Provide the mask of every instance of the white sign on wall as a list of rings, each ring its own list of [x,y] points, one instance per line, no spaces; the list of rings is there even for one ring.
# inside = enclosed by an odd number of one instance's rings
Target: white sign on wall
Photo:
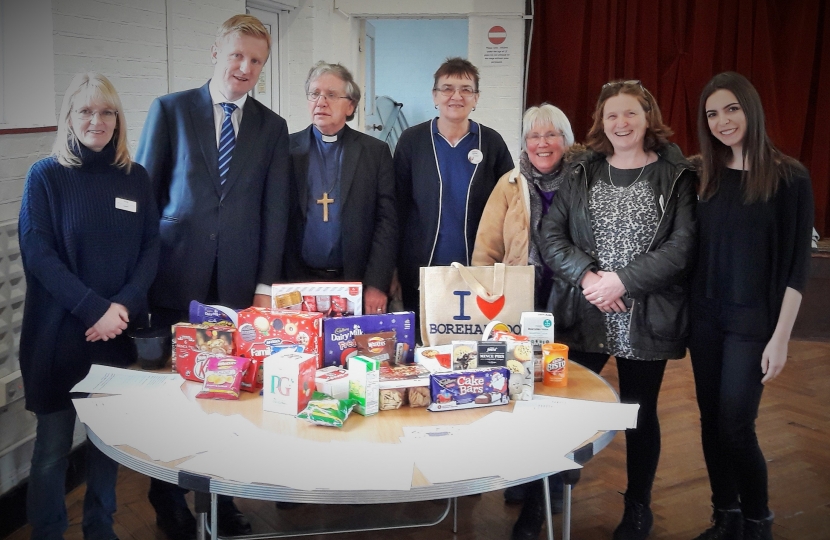
[[[512,43],[514,41],[504,27],[500,25],[492,25],[484,36],[483,45],[483,66],[508,66],[512,65],[514,53]]]

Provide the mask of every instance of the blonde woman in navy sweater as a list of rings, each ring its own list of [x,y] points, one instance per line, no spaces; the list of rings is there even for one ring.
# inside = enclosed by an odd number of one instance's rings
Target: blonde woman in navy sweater
[[[788,343],[807,279],[810,262],[810,243],[814,209],[809,173],[800,163],[779,151],[767,136],[760,97],[750,82],[739,73],[727,72],[715,76],[705,87],[700,99],[698,125],[702,161],[698,202],[699,243],[697,267],[693,281],[692,331],[689,345],[701,418],[703,450],[712,489],[713,526],[696,539],[771,539],[773,516],[768,507],[767,467],[754,430],[764,386],[778,376],[786,364]]]
[[[60,539],[68,526],[64,498],[65,477],[76,417],[69,390],[86,375],[93,363],[127,366],[130,362],[130,344],[124,332],[129,322],[146,311],[146,294],[155,275],[159,252],[157,211],[146,170],[131,161],[127,145],[123,108],[114,87],[104,76],[94,73],[77,74],[64,95],[52,155],[35,163],[29,171],[22,199],[19,222],[20,247],[27,287],[20,343],[20,363],[25,391],[26,408],[36,414],[38,423],[27,494],[27,514],[34,539]],[[86,540],[110,540],[116,537],[112,527],[118,465],[90,444],[87,449],[87,488],[84,503],[83,532]]]

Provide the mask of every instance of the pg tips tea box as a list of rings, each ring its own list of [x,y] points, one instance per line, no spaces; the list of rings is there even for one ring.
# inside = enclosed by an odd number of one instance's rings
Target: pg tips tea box
[[[285,350],[264,359],[263,410],[295,416],[305,408],[310,400],[315,387],[315,374],[317,367],[317,358],[315,354],[291,351]]]
[[[348,358],[349,386],[349,398],[358,401],[355,409],[360,415],[367,416],[378,413],[379,407],[379,382],[380,364],[379,359],[359,355]]]

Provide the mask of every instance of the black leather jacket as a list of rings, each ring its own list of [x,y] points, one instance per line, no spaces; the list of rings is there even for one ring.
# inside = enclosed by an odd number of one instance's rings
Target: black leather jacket
[[[617,272],[626,289],[630,307],[630,341],[635,356],[646,359],[684,358],[689,327],[688,300],[688,281],[696,246],[696,195],[694,190],[695,176],[693,168],[676,145],[668,144],[658,149],[657,171],[649,177],[658,213],[658,228],[647,250]],[[560,189],[541,225],[542,255],[554,273],[554,282],[548,306],[554,316],[556,339],[577,351],[605,353],[607,341],[603,313],[584,298],[580,284],[586,272],[597,269],[596,246],[588,206],[588,195],[591,184],[598,179],[589,177],[594,165],[607,157],[589,150],[576,158],[572,176]]]

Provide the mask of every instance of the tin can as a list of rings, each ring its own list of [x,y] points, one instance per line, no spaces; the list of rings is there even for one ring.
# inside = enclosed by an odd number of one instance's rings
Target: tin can
[[[543,361],[543,386],[562,387],[567,386],[568,374],[568,346],[557,343],[547,343],[542,345]]]

